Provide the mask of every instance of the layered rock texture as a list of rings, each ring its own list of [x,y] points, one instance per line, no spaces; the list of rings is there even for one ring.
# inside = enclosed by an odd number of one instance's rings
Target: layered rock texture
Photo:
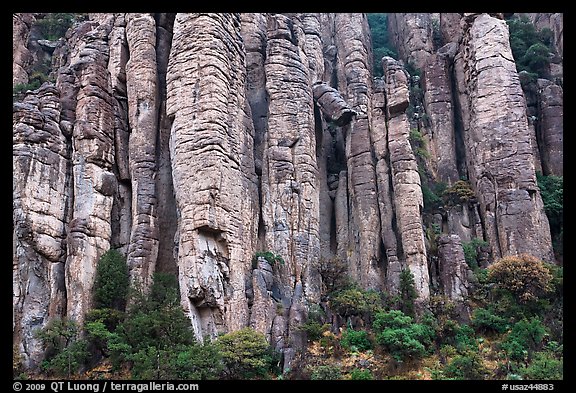
[[[272,346],[283,353],[285,369],[306,341],[298,326],[306,320],[310,305],[324,304],[322,265],[344,262],[349,277],[363,287],[397,294],[402,269],[411,271],[420,305],[436,292],[461,303],[468,294],[468,271],[461,244],[478,237],[487,241],[490,248],[483,265],[503,256],[524,253],[552,262],[550,232],[535,174],[539,164],[545,174],[562,174],[562,88],[555,81],[539,80],[529,101],[524,95],[512,56],[506,23],[496,14],[390,14],[391,33],[401,59],[382,58],[383,78],[373,78],[371,39],[366,14],[97,14],[75,24],[55,48],[52,60],[56,79],[13,103],[13,320],[14,342],[28,368],[35,368],[42,359],[42,347],[33,333],[55,317],[68,317],[80,323],[91,306],[97,260],[111,247],[126,255],[132,284],[147,289],[155,272],[168,272],[178,276],[182,304],[197,337],[212,337],[248,326],[265,333]],[[429,218],[423,201],[426,175],[449,186],[466,177],[475,195]],[[26,83],[30,73],[30,33],[34,15],[13,14],[13,84]],[[554,27],[557,49],[561,57],[562,29]],[[418,149],[411,142],[415,131],[427,143]],[[439,233],[432,248],[429,229],[432,222]],[[421,70],[420,78],[409,74],[404,63]],[[414,87],[424,92],[414,111]],[[439,23],[440,45],[434,39],[434,25]],[[541,19],[556,27],[558,16]],[[272,261],[263,257],[264,251],[280,257]]]

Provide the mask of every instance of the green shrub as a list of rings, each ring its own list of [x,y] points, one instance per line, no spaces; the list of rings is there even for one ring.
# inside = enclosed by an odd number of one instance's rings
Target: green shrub
[[[54,41],[60,38],[65,36],[66,31],[71,27],[75,19],[75,14],[71,13],[49,13],[42,19],[38,19],[36,23],[39,29],[40,35],[43,39]]]
[[[424,356],[431,345],[435,332],[430,326],[414,323],[411,317],[398,310],[390,310],[392,311],[378,313],[374,322],[374,328],[377,333],[376,338],[377,342],[385,348],[396,360],[404,360],[408,358],[416,358]]]
[[[148,296],[136,291],[132,304],[129,308],[127,317],[119,326],[117,331],[132,349],[134,353],[149,347],[155,347],[161,350],[180,345],[189,345],[195,342],[189,319],[185,314],[181,306],[177,280],[174,275],[157,273],[153,277],[153,282]]]
[[[426,142],[421,133],[416,129],[411,129],[409,135],[409,139],[410,143],[415,155],[420,158],[424,160],[430,158],[430,155],[426,148]]]
[[[264,258],[271,266],[275,266],[277,264],[284,265],[285,263],[284,259],[279,255],[277,255],[270,251],[264,251],[262,252],[256,252],[253,257],[252,262],[253,269],[254,268],[256,268],[258,259],[260,257]]]
[[[549,269],[545,263],[532,256],[523,254],[519,256],[508,256],[503,258],[489,266],[488,281],[494,285],[496,290],[505,293],[510,293],[520,304],[534,301],[552,290],[551,282],[552,276]]]
[[[550,53],[551,39],[553,35],[550,29],[543,29],[539,32],[526,16],[522,16],[519,18],[514,18],[507,21],[509,27],[510,37],[510,43],[514,59],[515,59],[518,72],[523,71],[536,74],[540,77],[546,77],[546,70],[550,61],[549,55]]]
[[[547,332],[546,328],[538,318],[535,317],[530,320],[524,319],[519,321],[515,324],[510,332],[501,343],[501,347],[508,355],[510,359],[520,361],[530,358],[532,353],[540,347]]]
[[[507,319],[493,313],[490,309],[480,308],[476,308],[473,313],[472,318],[471,324],[479,331],[485,333],[495,332],[498,333],[503,333],[508,330],[510,325]]]
[[[125,309],[129,285],[129,275],[126,260],[117,250],[111,249],[102,255],[98,262],[94,286],[94,304],[95,308],[107,308],[121,310]]]
[[[397,54],[391,43],[389,38],[387,24],[388,26],[388,14],[384,13],[368,13],[367,18],[371,33],[373,53],[373,75],[378,77],[383,75],[383,70],[381,64],[381,59],[386,56],[387,56],[397,59]]]
[[[473,328],[468,325],[461,325],[456,329],[454,342],[457,349],[462,352],[469,351],[474,351],[478,349],[478,343],[475,336],[475,332]]]
[[[537,171],[537,180],[545,210],[549,223],[555,252],[559,255],[563,255],[563,177],[550,175],[546,177]]]
[[[351,380],[373,380],[374,378],[370,370],[366,369],[357,369],[357,368],[352,370],[350,374],[351,376]]]
[[[344,317],[357,316],[365,314],[369,316],[383,309],[381,294],[374,290],[364,290],[355,285],[351,285],[351,286],[335,293],[331,300],[331,307],[334,312]]]
[[[563,357],[557,358],[553,355],[547,352],[539,352],[534,354],[534,358],[529,366],[523,366],[520,368],[520,372],[525,379],[532,380],[563,380]]]
[[[465,259],[469,267],[474,270],[478,269],[479,265],[478,256],[478,251],[483,247],[487,247],[488,243],[485,240],[477,238],[473,238],[471,241],[462,243]]]
[[[331,325],[327,324],[322,324],[314,320],[310,320],[305,323],[301,324],[298,329],[305,332],[307,336],[307,341],[314,341],[319,340],[324,332],[328,331]]]
[[[484,380],[487,375],[487,371],[479,354],[475,352],[467,352],[466,354],[457,356],[447,365],[443,371],[444,375],[449,378],[468,380]]]
[[[260,377],[266,377],[268,373],[273,367],[273,354],[264,335],[250,328],[245,328],[240,330],[225,334],[217,339],[216,344],[221,354],[224,365],[224,370],[228,379],[248,379]]]
[[[76,340],[70,344],[60,352],[56,353],[53,357],[42,362],[41,368],[45,371],[53,374],[57,376],[70,378],[70,376],[78,372],[80,368],[87,360],[89,356],[89,353],[87,349],[87,342],[84,340]]]
[[[342,375],[340,367],[331,365],[322,365],[314,368],[311,374],[310,380],[338,380],[342,379]]]
[[[341,343],[344,348],[349,349],[355,349],[359,351],[366,351],[372,349],[372,343],[370,340],[367,332],[363,330],[358,331],[348,328],[342,334],[342,338]]]
[[[69,377],[78,371],[88,358],[89,354],[87,350],[87,342],[79,338],[79,332],[76,323],[70,320],[54,319],[46,325],[43,329],[36,332],[36,336],[41,340],[45,350],[45,356],[41,366],[43,370],[61,377]]]
[[[132,378],[148,380],[155,379],[164,380],[168,379],[187,380],[213,380],[218,378],[223,368],[220,354],[215,346],[211,343],[203,344],[197,344],[178,346],[173,348],[161,350],[155,347],[148,347],[139,351],[130,357],[133,363],[132,374]]]
[[[454,206],[476,201],[476,197],[474,192],[469,182],[464,180],[459,180],[445,190],[442,197],[446,206]]]
[[[399,293],[400,299],[400,303],[399,308],[406,314],[411,316],[415,316],[415,301],[417,297],[417,293],[415,287],[414,277],[411,271],[408,268],[401,270],[400,277]]]

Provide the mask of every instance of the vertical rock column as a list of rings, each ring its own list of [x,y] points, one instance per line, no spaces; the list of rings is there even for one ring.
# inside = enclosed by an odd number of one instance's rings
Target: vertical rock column
[[[471,14],[464,17],[464,36],[462,45],[464,82],[470,115],[465,127],[465,140],[469,174],[479,199],[481,215],[494,258],[521,253],[527,253],[548,261],[553,260],[549,226],[543,207],[541,196],[537,187],[524,98],[510,47],[508,29],[505,21],[486,14]]]
[[[400,280],[401,266],[398,256],[398,247],[396,235],[394,230],[395,226],[394,207],[392,195],[390,163],[390,154],[388,146],[388,133],[386,121],[386,97],[385,84],[383,78],[377,78],[374,83],[374,89],[372,99],[372,110],[371,114],[372,122],[370,133],[373,144],[374,153],[376,160],[376,173],[378,193],[378,200],[381,225],[381,237],[386,255],[387,266],[386,267],[386,288],[388,292],[393,294],[398,292]]]
[[[312,89],[308,76],[307,59],[302,48],[304,36],[301,27],[297,26],[288,18],[282,15],[276,14],[268,17],[268,35],[267,56],[265,66],[267,90],[270,98],[269,110],[268,135],[264,156],[262,183],[263,204],[262,208],[263,218],[266,229],[266,248],[284,257],[285,265],[280,267],[280,275],[283,287],[284,296],[291,297],[296,283],[305,281],[308,269],[319,258],[318,211],[319,192],[317,163],[315,153],[315,140]]]
[[[156,271],[174,274],[178,277],[177,252],[177,240],[178,219],[173,185],[169,142],[172,125],[172,120],[166,113],[166,99],[167,95],[166,76],[172,41],[173,26],[176,14],[170,13],[156,14],[156,61],[157,65],[159,98],[158,111],[158,130],[156,146],[157,155],[156,160],[157,165],[156,186],[157,203],[158,235],[159,244]]]
[[[307,302],[318,301],[320,289],[315,275],[310,272],[317,264],[320,254],[319,221],[319,173],[316,158],[316,147],[312,90],[308,66],[308,59],[304,50],[305,35],[300,22],[278,13],[267,17],[267,42],[265,67],[266,83],[269,99],[268,131],[264,151],[262,178],[262,216],[265,228],[265,244],[267,249],[283,257],[285,264],[274,267],[278,291],[276,297],[286,311],[274,318],[272,329],[273,339],[281,341],[285,369],[290,366],[295,350],[305,345],[302,332],[296,329],[304,321]]]
[[[173,180],[179,219],[178,238],[178,265],[182,303],[191,320],[197,337],[208,335],[214,337],[219,333],[238,329],[248,324],[248,308],[244,290],[245,278],[254,251],[258,218],[253,155],[253,145],[249,106],[244,95],[246,74],[244,52],[240,35],[240,16],[233,14],[178,14],[174,22],[172,46],[167,69],[167,115],[173,119],[170,142]]]
[[[448,65],[449,52],[456,49],[456,44],[449,44],[437,53],[428,56],[424,66],[423,79],[425,109],[429,117],[430,125],[429,145],[432,151],[433,164],[436,180],[450,184],[459,180],[457,165],[451,87]]]
[[[108,36],[109,44],[109,54],[108,69],[112,91],[112,99],[114,111],[114,134],[115,164],[114,168],[118,183],[114,198],[112,210],[112,228],[111,247],[119,250],[123,255],[127,255],[132,231],[132,199],[131,176],[129,166],[129,141],[130,135],[128,115],[128,104],[126,80],[126,65],[129,55],[126,33],[126,22],[124,14],[116,14],[113,27]]]
[[[432,15],[429,13],[390,13],[389,16],[389,24],[388,26],[390,38],[396,48],[401,59],[412,65],[418,69],[423,69],[428,57],[433,51],[432,26]]]
[[[562,87],[544,80],[539,80],[539,112],[540,118],[538,124],[541,143],[540,147],[543,171],[547,175],[563,176],[563,91]]]
[[[423,228],[420,213],[423,206],[423,199],[419,174],[415,157],[408,139],[410,127],[405,111],[408,106],[409,99],[408,84],[408,76],[399,62],[389,57],[383,57],[382,62],[384,70],[385,86],[387,101],[388,123],[388,146],[390,153],[390,161],[397,225],[406,265],[414,275],[415,287],[420,301],[429,298],[429,276]]]
[[[158,128],[158,81],[156,57],[156,26],[154,18],[148,14],[127,14],[126,19],[126,34],[130,58],[126,64],[128,111],[128,118],[131,131],[129,139],[129,165],[132,188],[132,225],[127,260],[132,281],[140,283],[144,288],[148,288],[155,268],[158,251],[158,244],[156,184],[156,143]]]
[[[75,84],[79,89],[76,97],[75,120],[72,136],[72,215],[68,230],[68,254],[66,264],[66,287],[68,295],[67,309],[68,317],[74,320],[81,326],[85,314],[92,306],[93,287],[97,263],[101,255],[110,248],[112,196],[116,187],[116,178],[111,168],[114,163],[114,112],[110,82],[108,76],[108,35],[112,27],[113,17],[109,16],[104,23],[84,32],[71,55],[71,62],[69,67],[75,75]]]
[[[347,127],[346,142],[346,155],[348,170],[349,216],[353,221],[349,234],[350,248],[355,251],[348,258],[350,275],[365,288],[383,289],[383,275],[380,262],[380,222],[374,161],[372,157],[372,143],[370,137],[370,127],[369,110],[371,106],[370,98],[372,82],[368,36],[370,32],[365,14],[336,14],[334,18],[335,30],[335,43],[338,50],[339,67],[344,77],[345,86],[340,90],[348,103],[356,113],[356,119]]]
[[[28,40],[30,32],[30,28],[34,20],[33,14],[19,13],[15,13],[13,16],[13,86],[28,83],[29,79],[27,71],[28,66],[31,64],[32,56],[28,48]]]
[[[45,86],[36,92],[29,94],[23,102],[14,104],[13,111],[13,340],[23,358],[23,365],[28,368],[38,367],[43,355],[43,347],[35,335],[35,331],[44,327],[51,318],[61,317],[65,309],[66,296],[64,285],[65,241],[66,230],[65,225],[69,206],[68,191],[70,178],[69,169],[69,144],[60,128],[60,106],[57,89],[52,86]]]

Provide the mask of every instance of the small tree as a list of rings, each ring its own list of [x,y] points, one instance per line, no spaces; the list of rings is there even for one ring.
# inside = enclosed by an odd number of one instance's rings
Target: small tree
[[[417,293],[415,287],[414,277],[412,273],[409,269],[403,269],[400,274],[400,309],[406,314],[413,317],[415,314],[415,301],[417,297]]]
[[[374,328],[378,332],[376,338],[378,343],[388,350],[396,360],[404,360],[408,358],[417,358],[426,354],[428,349],[431,345],[435,332],[430,326],[414,323],[411,317],[398,310],[390,310],[392,311],[378,313],[374,322]]]
[[[513,327],[511,331],[502,342],[501,346],[512,360],[521,361],[526,358],[530,359],[533,352],[539,349],[547,332],[546,328],[538,318],[535,317],[530,320],[524,319],[516,323]]]
[[[315,367],[312,371],[310,379],[313,380],[338,380],[342,379],[342,375],[340,367],[333,365],[322,365]]]
[[[483,380],[487,374],[487,370],[483,364],[482,360],[479,354],[473,351],[469,351],[463,355],[458,355],[448,364],[444,370],[444,375],[450,378],[468,380]]]
[[[272,366],[273,355],[268,343],[264,335],[248,327],[240,330],[225,334],[217,339],[216,344],[221,354],[224,365],[225,375],[230,379],[248,379],[256,377],[265,377]]]
[[[87,341],[79,339],[79,334],[76,323],[70,320],[55,319],[50,322],[41,330],[36,333],[37,337],[41,340],[45,348],[45,359],[41,367],[46,371],[53,373],[58,376],[65,376],[68,378],[80,368],[87,359],[89,354],[87,350]]]
[[[126,260],[117,250],[111,249],[102,255],[98,263],[94,288],[94,304],[95,308],[110,308],[118,310],[124,310],[126,305],[126,299],[128,294],[129,282],[129,275]]]
[[[511,293],[518,302],[522,303],[526,303],[537,300],[541,296],[552,290],[552,276],[549,269],[543,262],[532,256],[523,254],[519,256],[509,256],[501,259],[489,267],[488,281],[494,284],[497,290],[503,291]]]

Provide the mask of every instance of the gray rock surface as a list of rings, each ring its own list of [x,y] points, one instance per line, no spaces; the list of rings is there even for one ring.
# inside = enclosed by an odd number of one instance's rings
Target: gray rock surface
[[[488,241],[491,245],[493,257],[526,253],[548,261],[553,260],[548,221],[544,212],[541,198],[537,187],[524,98],[510,48],[508,30],[505,22],[486,14],[470,16],[465,24],[465,31],[462,45],[464,80],[463,84],[468,95],[469,118],[464,118],[468,168],[471,180],[480,202],[480,209]]]

